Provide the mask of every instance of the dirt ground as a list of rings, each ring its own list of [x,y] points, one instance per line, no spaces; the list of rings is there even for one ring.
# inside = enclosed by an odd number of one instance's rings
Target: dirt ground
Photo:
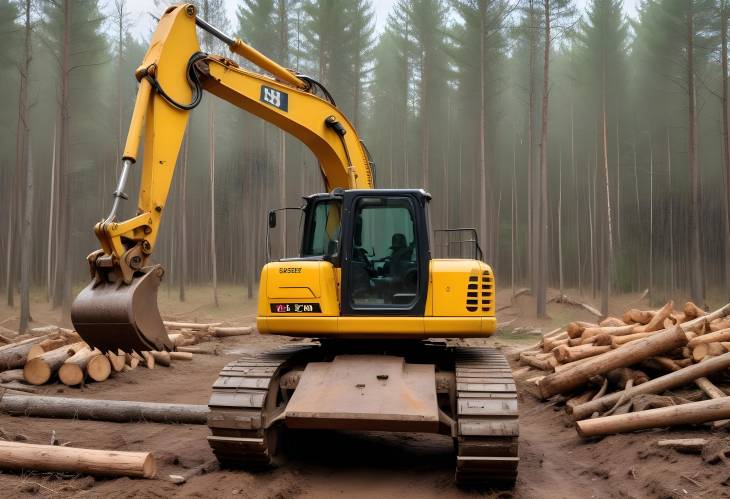
[[[703,464],[700,457],[655,448],[659,438],[707,437],[709,430],[697,428],[613,436],[590,442],[581,441],[563,411],[540,403],[520,385],[520,458],[519,477],[514,490],[461,490],[452,485],[454,458],[451,439],[431,435],[341,432],[288,432],[284,453],[286,460],[282,467],[263,473],[217,470],[194,476],[182,485],[172,484],[166,477],[215,461],[206,441],[209,432],[206,426],[143,423],[125,424],[86,421],[0,416],[0,429],[7,438],[36,443],[49,443],[54,430],[57,439],[78,447],[154,452],[158,466],[157,480],[104,479],[37,473],[0,473],[0,497],[48,496],[61,497],[169,497],[173,496],[277,498],[310,497],[439,497],[585,498],[590,497],[730,497],[730,466]],[[196,355],[192,363],[178,362],[169,368],[137,369],[101,383],[79,388],[50,385],[43,388],[46,394],[89,398],[206,404],[218,370],[243,352],[263,349],[292,341],[285,337],[265,337],[257,334],[227,339],[220,343],[223,355]],[[180,304],[173,293],[167,296],[163,288],[159,296],[164,317],[189,320],[222,320],[232,324],[252,323],[256,307],[232,289],[221,289],[221,308],[213,308],[209,290],[192,290],[187,303]],[[561,305],[550,305],[551,321],[527,320],[530,298],[525,296],[514,307],[500,311],[499,318],[504,325],[493,339],[476,341],[509,349],[535,341],[540,329],[547,331],[569,318],[588,318],[583,311]],[[39,298],[34,314],[36,324],[58,323],[58,312],[48,310]],[[0,325],[12,329],[17,317],[16,310],[0,309]],[[619,309],[638,297],[628,297],[615,306]]]

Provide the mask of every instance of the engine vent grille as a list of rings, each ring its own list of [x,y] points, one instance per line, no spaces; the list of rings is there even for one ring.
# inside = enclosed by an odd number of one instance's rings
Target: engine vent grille
[[[468,312],[477,312],[479,309],[480,281],[478,273],[474,273],[468,277],[469,279],[467,287],[466,308]]]
[[[482,312],[488,312],[492,309],[494,301],[494,281],[493,276],[490,272],[486,270],[482,272],[481,287],[481,302]]]

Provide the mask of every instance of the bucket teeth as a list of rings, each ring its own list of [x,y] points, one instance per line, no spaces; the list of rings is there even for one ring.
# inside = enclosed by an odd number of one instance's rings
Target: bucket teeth
[[[114,283],[93,281],[83,289],[74,302],[71,309],[71,318],[77,333],[93,348],[97,348],[103,352],[109,351],[116,352],[120,349],[124,352],[158,350],[173,350],[174,348],[168,336],[160,315],[157,304],[157,295],[162,273],[159,265],[145,269],[128,285],[120,281]]]

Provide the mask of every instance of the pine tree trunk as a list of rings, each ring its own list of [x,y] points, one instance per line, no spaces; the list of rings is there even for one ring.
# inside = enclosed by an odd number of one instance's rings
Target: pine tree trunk
[[[20,117],[18,125],[18,133],[23,135],[22,142],[24,146],[24,151],[18,151],[19,155],[23,158],[25,174],[25,203],[23,214],[20,260],[21,267],[20,294],[21,305],[19,327],[19,332],[24,333],[28,328],[30,318],[30,294],[31,260],[33,256],[32,235],[33,199],[33,167],[31,154],[30,133],[30,120],[28,102],[28,91],[29,73],[31,58],[31,47],[30,0],[25,0],[25,25],[24,30],[25,34],[24,53],[21,72],[20,109]]]
[[[183,156],[181,164],[180,181],[180,229],[179,233],[180,259],[179,292],[178,290],[179,299],[182,303],[186,301],[186,286],[189,278],[188,273],[188,262],[187,217],[187,176],[189,153],[189,145],[192,125],[192,121],[190,121],[185,135],[184,144]]]
[[[537,49],[537,43],[535,33],[537,29],[534,0],[528,0],[530,23],[528,57],[528,77],[529,81],[528,100],[527,158],[528,181],[528,194],[527,198],[528,206],[528,242],[527,246],[528,252],[528,268],[530,287],[535,291],[537,287],[537,262],[538,257],[536,249],[537,243],[536,227],[538,223],[536,219],[537,205],[535,201],[537,197],[537,178],[534,165],[534,138],[535,132],[534,128],[535,118],[535,61]]]
[[[701,187],[698,151],[698,124],[696,104],[695,72],[694,63],[694,23],[693,0],[687,0],[688,11],[687,16],[687,85],[688,107],[688,154],[691,198],[690,207],[690,232],[689,236],[690,248],[690,285],[691,296],[694,302],[699,305],[704,304],[702,256],[701,251],[701,195],[700,191]]]
[[[562,231],[562,165],[563,161],[562,148],[561,146],[559,156],[559,180],[558,184],[559,188],[558,199],[557,220],[558,228],[557,226],[558,237],[557,235],[558,243],[559,292],[560,297],[564,296],[564,273],[563,262]]]
[[[47,242],[46,269],[46,298],[48,302],[52,301],[53,293],[53,250],[54,230],[56,227],[56,190],[57,176],[56,172],[57,166],[57,156],[56,152],[57,142],[57,131],[56,127],[57,123],[54,121],[52,144],[51,162],[50,189],[49,209],[48,218],[49,223],[48,227]]]
[[[536,296],[537,302],[537,317],[546,318],[547,290],[548,240],[548,204],[547,199],[548,123],[549,85],[550,53],[551,47],[551,0],[544,0],[544,16],[545,28],[543,78],[541,122],[540,159],[539,170],[539,234],[538,283]]]
[[[60,121],[60,140],[58,173],[59,177],[58,202],[58,233],[66,235],[71,233],[70,219],[71,205],[69,185],[70,169],[69,165],[70,153],[70,98],[69,94],[70,60],[71,12],[71,0],[62,0],[61,7],[63,11],[63,27],[61,45],[59,95]],[[71,277],[70,250],[70,237],[59,237],[58,242],[55,290],[53,302],[54,308],[61,306],[65,317],[70,309],[70,281]]]
[[[486,88],[485,61],[486,57],[485,50],[485,36],[484,15],[480,15],[480,60],[479,64],[480,72],[480,103],[479,126],[479,188],[480,195],[479,204],[480,210],[479,223],[480,233],[483,243],[483,247],[487,249],[486,261],[491,263],[491,239],[492,235],[487,231],[489,231],[487,219],[487,202],[488,204],[487,191],[486,140]]]
[[[654,237],[653,212],[654,176],[654,156],[653,141],[650,133],[650,192],[649,237],[649,284],[648,284],[650,303],[654,297],[654,289],[653,285],[654,281],[653,276],[653,252],[654,244],[653,235]]]
[[[721,59],[722,77],[721,111],[722,115],[722,146],[725,187],[725,287],[726,296],[730,297],[730,120],[728,78],[728,21],[730,17],[730,7],[727,0],[721,1],[720,14]]]
[[[602,92],[601,96],[602,104],[603,177],[605,190],[604,193],[605,198],[604,215],[605,230],[602,230],[603,245],[602,250],[604,256],[601,271],[602,290],[601,305],[601,311],[604,316],[608,316],[608,311],[612,262],[612,241],[613,237],[612,230],[611,208],[610,195],[610,182],[608,162],[607,113],[607,80],[606,55],[604,50],[602,64]]]
[[[673,227],[674,223],[673,218],[673,202],[672,169],[670,135],[669,130],[667,130],[667,161],[668,183],[668,189],[669,193],[668,197],[669,209],[669,238],[667,242],[669,246],[670,256],[669,260],[670,282],[670,291],[669,296],[674,296],[676,284],[675,279],[674,239],[673,234]]]
[[[214,127],[215,123],[214,116],[214,101],[209,101],[208,116],[209,162],[210,198],[210,253],[213,291],[213,296],[215,307],[219,306],[218,294],[216,246],[215,215],[215,132]]]

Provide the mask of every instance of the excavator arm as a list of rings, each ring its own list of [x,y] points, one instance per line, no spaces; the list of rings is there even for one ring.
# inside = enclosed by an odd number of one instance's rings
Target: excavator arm
[[[169,7],[161,18],[143,62],[135,74],[140,83],[122,160],[122,169],[110,214],[93,228],[102,248],[88,256],[92,281],[78,296],[72,307],[72,320],[77,330],[87,342],[103,351],[172,349],[156,304],[156,294],[163,272],[160,265],[148,265],[155,245],[190,112],[200,103],[204,90],[275,125],[306,144],[318,160],[327,190],[342,188],[373,188],[373,169],[367,151],[349,121],[337,108],[318,82],[282,67],[239,39],[230,38],[198,17],[192,4]],[[201,53],[195,25],[226,43],[229,49],[269,73],[272,77],[245,69],[229,58]],[[141,145],[143,150],[137,215],[127,220],[118,220],[118,213],[127,180],[137,160]],[[325,99],[314,94],[318,88],[323,91]]]

